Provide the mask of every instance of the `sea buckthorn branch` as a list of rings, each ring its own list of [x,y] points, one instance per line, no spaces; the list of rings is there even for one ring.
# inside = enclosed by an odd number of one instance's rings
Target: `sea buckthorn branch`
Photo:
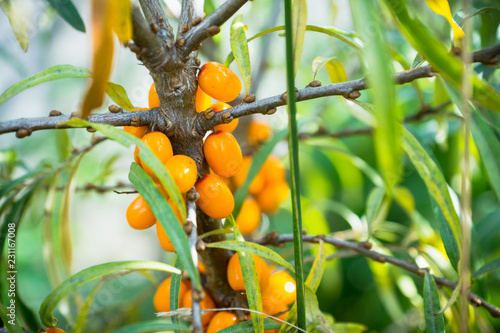
[[[193,27],[200,23],[204,14],[203,10],[204,4],[204,0],[182,0],[182,8],[181,13],[179,19],[179,23],[177,35],[180,36],[186,33]]]
[[[329,236],[321,235],[303,235],[303,241],[310,243],[317,243],[321,240],[340,249],[347,249],[352,250],[373,260],[382,263],[389,263],[423,278],[428,270],[424,268],[420,268],[407,260],[400,259],[381,254],[375,251],[371,250],[372,244],[368,242],[353,242]],[[469,292],[468,296],[468,300],[470,304],[476,307],[484,307],[494,318],[500,318],[500,308],[488,302],[473,292]],[[293,242],[293,235],[289,234],[279,235],[276,231],[272,231],[263,238],[254,242],[261,245],[266,245],[279,246],[287,242]],[[432,275],[437,285],[445,286],[453,290],[457,287],[457,283],[443,278]]]
[[[197,49],[203,40],[219,33],[220,31],[220,26],[224,23],[241,7],[249,0],[227,0],[197,25],[187,32],[183,37],[185,43],[181,50],[181,55],[184,57],[189,55],[192,51]]]
[[[167,30],[171,34],[170,39],[173,40],[172,30],[173,30],[168,21],[165,13],[159,1],[157,0],[139,0],[142,10],[147,21],[151,24],[158,24],[160,28]]]

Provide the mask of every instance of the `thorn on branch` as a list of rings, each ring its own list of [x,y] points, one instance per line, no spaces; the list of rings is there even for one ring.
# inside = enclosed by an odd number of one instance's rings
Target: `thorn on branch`
[[[208,32],[210,36],[213,36],[217,35],[220,31],[220,27],[216,25],[213,25],[208,28]]]
[[[49,117],[54,117],[62,115],[62,113],[60,111],[56,110],[52,110],[51,112],[50,110]]]

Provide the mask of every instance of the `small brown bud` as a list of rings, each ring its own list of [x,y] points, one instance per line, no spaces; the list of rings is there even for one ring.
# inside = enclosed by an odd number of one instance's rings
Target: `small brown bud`
[[[209,108],[204,111],[204,115],[207,120],[209,120],[213,118],[215,114],[214,110],[211,108]]]
[[[360,97],[361,95],[361,93],[359,91],[355,90],[348,93],[348,98],[351,99],[356,99]]]
[[[462,50],[458,47],[453,47],[451,50],[452,53],[458,56],[461,56],[462,54]]]
[[[205,250],[206,249],[206,245],[205,244],[202,240],[198,240],[196,244],[196,250],[199,252],[201,252]]]
[[[182,33],[186,33],[189,29],[189,26],[187,24],[183,24],[181,27],[181,31]]]
[[[205,292],[203,290],[199,291],[200,290],[195,290],[192,295],[193,300],[197,302],[201,302],[205,297]]]
[[[283,103],[287,103],[288,95],[288,93],[286,92],[284,93],[280,96],[280,98]]]
[[[276,113],[277,109],[278,108],[270,108],[270,110],[269,108],[265,114],[267,115],[271,115],[275,113]]]
[[[141,49],[141,48],[134,43],[130,43],[129,46],[128,46],[131,51],[137,54],[140,53]]]
[[[197,66],[200,66],[201,64],[201,60],[200,59],[196,59],[195,63],[196,63]]]
[[[188,274],[187,270],[183,270],[182,273],[182,279],[185,280],[190,280],[189,274]]]
[[[384,256],[380,255],[381,256],[376,257],[376,261],[381,263],[385,263],[386,262],[386,258]]]
[[[245,97],[243,99],[244,102],[247,103],[251,103],[255,102],[256,98],[255,99],[255,95],[251,94],[247,95],[245,95]]]
[[[71,119],[76,118],[80,118],[81,114],[80,116],[80,112],[72,112],[70,115],[70,117]]]
[[[186,62],[190,60],[190,56],[186,56],[185,58],[184,56],[184,61],[186,61]]]
[[[202,43],[199,43],[197,47],[196,48],[197,51],[201,49],[202,47]]]
[[[157,34],[159,30],[159,28],[157,24],[155,23],[151,23],[150,26],[151,31],[155,34]]]
[[[303,235],[307,235],[307,230],[306,229],[302,229],[302,233]]]
[[[184,230],[186,234],[191,234],[192,231],[194,226],[192,222],[186,222],[183,227]]]
[[[91,133],[95,133],[97,131],[95,129],[91,127],[88,127],[86,128],[87,132]]]
[[[108,110],[112,113],[118,113],[122,111],[122,110],[123,109],[118,106],[113,104],[108,106]]]
[[[191,188],[187,193],[187,198],[188,200],[192,200],[194,201],[198,200],[200,196],[199,195],[195,188]]]
[[[321,82],[318,80],[314,80],[308,84],[310,85],[308,86],[313,87],[317,87],[321,86]]]
[[[31,131],[29,129],[23,128],[21,128],[16,131],[16,137],[19,139],[25,138],[31,134]]]
[[[161,16],[158,18],[160,22],[161,22],[165,19]]]
[[[208,27],[208,33],[212,36],[217,35],[220,31],[220,27],[216,25],[215,25]]]
[[[229,123],[233,120],[233,116],[227,111],[224,111],[221,115],[221,117],[224,123]]]
[[[268,233],[265,237],[267,240],[272,241],[276,240],[279,236],[279,232],[275,230],[272,230],[272,231]]]
[[[60,111],[56,110],[52,110],[51,112],[50,110],[49,117],[54,117],[62,115],[62,113]]]
[[[373,245],[368,241],[364,241],[366,242],[360,242],[359,244],[364,248],[369,250],[371,249]]]
[[[202,21],[201,17],[198,17],[194,18],[191,24],[193,26],[199,25],[198,24]]]
[[[185,43],[185,39],[181,38],[182,37],[177,37],[176,42],[176,44],[180,47],[182,47]]]
[[[136,127],[141,126],[141,120],[139,116],[135,116],[131,118],[130,126],[134,126]]]

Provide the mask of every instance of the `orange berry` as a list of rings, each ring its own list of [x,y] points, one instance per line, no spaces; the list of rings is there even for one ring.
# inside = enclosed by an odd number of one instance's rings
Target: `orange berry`
[[[285,271],[280,271],[270,275],[269,280],[268,286],[264,292],[268,298],[272,298],[276,303],[288,305],[294,302],[296,298],[296,287],[295,280]]]
[[[125,132],[126,132],[135,136],[140,139],[141,138],[143,137],[148,128],[147,126],[141,126],[137,127],[133,126],[124,126],[123,128]],[[141,111],[150,110],[147,108],[135,108],[130,111]]]
[[[268,140],[272,135],[272,130],[266,122],[260,120],[252,119],[248,127],[247,138],[248,143],[252,145],[258,145]]]
[[[214,302],[210,295],[205,290],[205,297],[200,303],[201,310],[210,309],[212,309],[216,307]],[[182,307],[189,308],[193,307],[192,306],[192,294],[191,290],[188,290],[185,294],[182,301]],[[203,326],[208,325],[210,321],[215,314],[212,310],[203,315],[202,316],[202,324]]]
[[[155,293],[153,301],[154,307],[157,312],[170,312],[170,296],[171,282],[172,278],[170,276],[160,284],[157,289]],[[179,304],[181,303],[183,298],[185,294],[189,289],[188,285],[185,281],[181,281],[179,293]]]
[[[146,229],[154,225],[156,221],[156,218],[153,213],[151,209],[147,203],[141,195],[138,195],[132,202],[127,209],[126,213],[126,217],[129,224],[132,228],[137,229]]]
[[[254,198],[248,197],[243,203],[241,207],[238,217],[236,219],[236,223],[240,232],[244,234],[250,234],[254,232],[257,228],[259,226],[260,218],[261,213],[260,208],[257,202]]]
[[[208,95],[198,86],[196,95],[195,102],[196,111],[200,113],[211,107],[212,102],[211,97]]]
[[[200,273],[205,274],[206,274],[206,268],[204,264],[199,260],[198,263],[198,269]]]
[[[231,101],[237,98],[242,88],[241,82],[237,75],[232,71],[230,69],[219,63],[211,61],[202,66],[198,76],[198,84],[204,92],[213,98],[220,101],[227,102]]]
[[[226,177],[223,177],[219,175],[212,170],[210,168],[210,174],[220,181],[226,185],[232,190],[232,185],[230,179]]]
[[[184,155],[175,155],[166,162],[165,166],[176,183],[181,193],[185,193],[191,189],[194,185],[196,181],[197,177],[197,168],[196,163],[191,157]]]
[[[233,176],[241,170],[242,164],[242,154],[241,149],[237,141],[231,133],[220,131],[219,132],[210,134],[206,139],[204,143],[204,151],[205,157],[211,169],[220,176],[227,177]]]
[[[150,88],[149,93],[149,99],[148,97],[149,103],[149,108],[159,107],[160,105],[160,103],[158,95],[156,91],[155,84],[153,83]]]
[[[63,330],[55,327],[50,327],[45,330],[46,333],[65,333],[67,332]]]
[[[263,312],[266,314],[271,315],[278,318],[282,320],[285,320],[287,315],[288,315],[288,308],[286,304],[280,302],[280,301],[268,296],[268,294],[264,293],[262,294],[262,298]]]
[[[235,253],[229,261],[227,269],[227,275],[228,281],[232,289],[238,291],[244,291],[245,287],[238,253]],[[267,281],[270,273],[267,265],[263,259],[255,255],[252,255],[255,263],[255,268],[260,286],[263,291],[267,285]]]
[[[238,188],[242,186],[246,180],[248,172],[250,168],[253,159],[249,156],[244,156],[242,160],[242,167],[239,173],[233,177],[234,185]],[[264,186],[264,176],[262,171],[259,171],[252,181],[249,188],[249,193],[254,195],[260,193]]]
[[[257,201],[260,207],[262,212],[267,213],[275,213],[279,208],[281,202],[288,196],[289,190],[288,184],[284,181],[280,181],[280,182],[272,184],[266,185],[262,191],[256,196]]]
[[[229,133],[233,132],[236,128],[239,122],[238,118],[234,119],[229,123],[227,124],[222,124],[215,126],[215,130],[220,131],[224,131]],[[223,102],[218,102],[210,106],[215,112],[219,112],[230,108],[232,107],[228,104]]]
[[[175,249],[161,223],[157,220],[156,221],[156,226],[157,236],[160,243],[160,244],[165,251],[170,252],[175,252]],[[172,199],[169,198],[168,201],[169,205],[172,207],[175,214],[179,223],[182,225],[184,224],[179,211],[177,209],[173,203]]]
[[[226,311],[222,311],[215,314],[210,323],[208,326],[206,333],[216,333],[222,330],[223,329],[239,323],[238,317],[234,314],[230,312]]]
[[[265,184],[271,184],[280,182],[284,181],[286,177],[286,173],[282,163],[275,155],[270,155],[264,164],[261,170],[263,174]]]
[[[173,156],[173,150],[170,141],[166,135],[160,132],[150,132],[143,136],[142,140],[153,152],[158,159],[164,164]],[[140,159],[138,155],[140,150],[136,146],[136,150],[134,153],[134,159],[139,160],[140,164],[146,173],[148,173],[151,177],[155,177],[153,171]]]
[[[212,175],[206,175],[195,184],[196,189],[200,197],[197,201],[198,205],[203,212],[214,219],[221,219],[230,215],[234,208],[234,198],[230,190],[227,186]]]

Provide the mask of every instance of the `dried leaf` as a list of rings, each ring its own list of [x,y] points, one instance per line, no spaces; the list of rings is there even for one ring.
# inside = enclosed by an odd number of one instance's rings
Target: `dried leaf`
[[[427,3],[430,9],[436,13],[446,18],[453,30],[453,38],[455,41],[460,39],[464,37],[464,32],[460,27],[453,19],[448,1],[446,0],[426,0]]]

